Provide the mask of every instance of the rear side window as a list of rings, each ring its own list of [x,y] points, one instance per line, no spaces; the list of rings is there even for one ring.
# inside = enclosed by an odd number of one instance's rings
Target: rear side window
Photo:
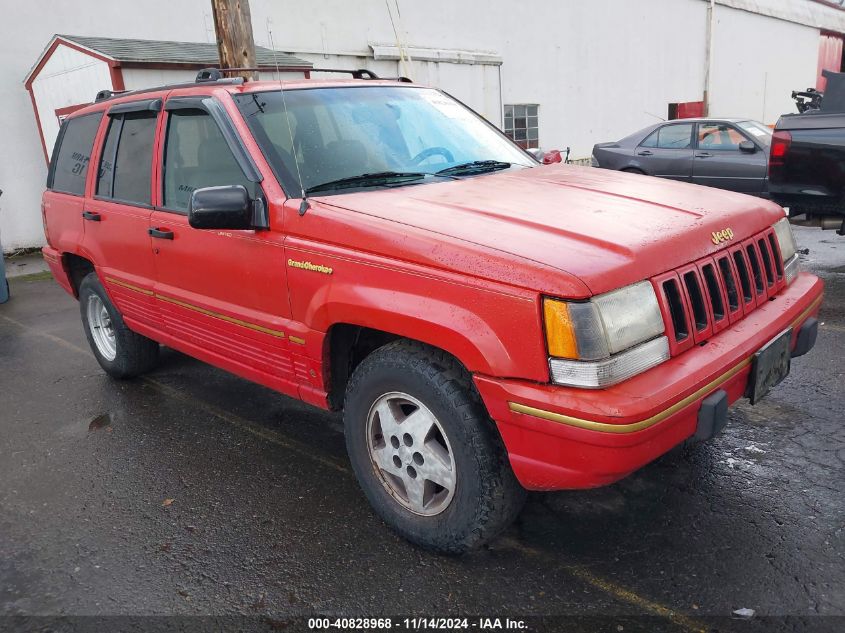
[[[81,196],[85,194],[85,184],[87,172],[95,136],[103,116],[100,112],[92,114],[67,119],[60,130],[53,153],[48,178],[47,187],[52,190]]]
[[[169,209],[186,212],[192,192],[200,187],[242,185],[251,193],[254,187],[247,179],[236,161],[219,128],[210,115],[202,110],[173,110],[169,113],[164,162],[163,191],[163,205]]]
[[[151,182],[152,154],[157,113],[146,111],[121,114],[112,116],[102,153],[98,173],[97,196],[133,204],[151,205]]]
[[[667,149],[690,149],[692,137],[692,124],[676,124],[664,126],[653,132],[641,143],[641,147],[647,147]]]

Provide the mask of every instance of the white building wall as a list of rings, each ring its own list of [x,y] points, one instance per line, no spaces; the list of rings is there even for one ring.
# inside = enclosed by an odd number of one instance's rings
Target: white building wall
[[[505,62],[502,68],[505,103],[539,103],[540,145],[545,149],[571,147],[573,157],[588,157],[595,142],[613,141],[667,116],[669,102],[701,100],[703,90],[706,4],[697,0],[640,0],[636,2],[618,2],[614,0],[594,0],[584,3],[547,3],[542,11],[528,12],[520,17],[520,28],[510,29],[502,40],[500,53]],[[522,28],[536,36],[528,38],[519,35]]]
[[[782,113],[796,111],[790,92],[815,86],[820,36],[820,29],[723,6],[717,6],[715,16],[713,69],[711,81],[712,90],[710,111],[712,116],[741,116],[755,118],[766,124],[774,124]]]
[[[701,100],[703,94],[707,0],[591,0],[522,4],[497,0],[397,0],[401,19],[392,0],[310,0],[250,0],[256,44],[277,47],[322,66],[367,67],[387,76],[407,73],[395,59],[373,59],[373,45],[395,47],[398,41],[414,50],[425,49],[424,60],[411,62],[407,70],[416,81],[439,86],[478,110],[491,121],[500,122],[500,103],[540,103],[540,135],[543,148],[571,146],[573,157],[588,156],[594,142],[615,140],[666,115],[669,102]],[[213,42],[208,0],[78,1],[74,3],[51,3],[49,12],[36,2],[18,4],[12,17],[0,25],[0,129],[4,148],[14,148],[0,156],[0,238],[4,250],[43,243],[39,206],[46,169],[30,101],[21,81],[54,33]],[[713,113],[752,116],[771,124],[781,112],[794,110],[788,92],[814,84],[819,27],[845,31],[845,13],[808,0],[717,0],[712,93]],[[127,88],[193,79],[194,71],[123,71]],[[428,59],[439,52],[463,51],[460,64]]]

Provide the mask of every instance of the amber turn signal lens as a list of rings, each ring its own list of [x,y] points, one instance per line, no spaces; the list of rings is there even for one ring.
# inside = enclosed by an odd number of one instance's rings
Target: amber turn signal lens
[[[574,328],[567,303],[550,299],[545,299],[543,304],[547,343],[549,355],[553,357],[578,359],[578,351]]]

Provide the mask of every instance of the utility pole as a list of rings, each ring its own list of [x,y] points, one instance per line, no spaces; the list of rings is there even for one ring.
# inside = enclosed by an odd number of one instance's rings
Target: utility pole
[[[706,14],[707,20],[705,46],[705,70],[704,85],[703,104],[704,116],[710,116],[712,76],[713,59],[714,55],[713,47],[715,24],[715,0],[709,0]]]
[[[211,0],[218,49],[221,68],[255,68],[257,64],[249,4],[249,0]],[[258,78],[256,70],[236,73],[247,80]]]

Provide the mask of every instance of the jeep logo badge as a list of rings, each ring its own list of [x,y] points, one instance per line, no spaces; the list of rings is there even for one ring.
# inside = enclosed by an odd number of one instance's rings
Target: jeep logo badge
[[[729,240],[733,239],[734,234],[731,228],[727,228],[720,231],[716,231],[712,233],[712,242],[716,245]]]

